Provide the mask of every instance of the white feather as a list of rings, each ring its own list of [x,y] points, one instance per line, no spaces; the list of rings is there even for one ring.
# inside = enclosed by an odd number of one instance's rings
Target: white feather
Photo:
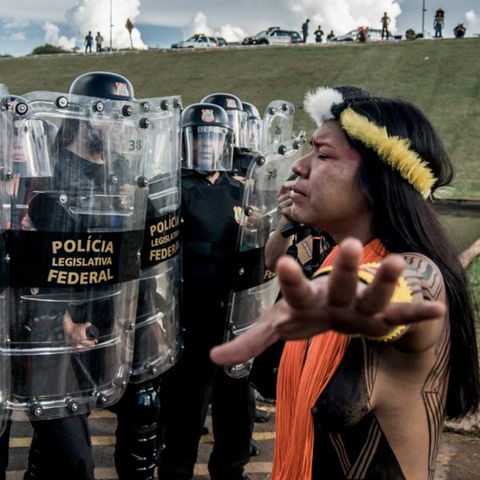
[[[442,186],[433,190],[433,198],[436,199],[447,199],[452,197],[455,193],[455,188],[450,186]]]
[[[331,88],[320,87],[313,91],[307,92],[304,99],[304,108],[310,115],[315,122],[319,126],[326,121],[334,118],[331,109],[335,104],[339,104],[343,102],[343,96],[338,90]]]

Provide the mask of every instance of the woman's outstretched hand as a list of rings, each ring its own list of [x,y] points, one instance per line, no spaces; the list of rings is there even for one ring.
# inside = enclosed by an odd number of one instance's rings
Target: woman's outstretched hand
[[[262,315],[259,320],[249,331],[230,342],[213,348],[210,355],[213,362],[219,364],[238,364],[257,356],[264,350],[280,339],[291,340],[305,338],[330,330],[334,330],[347,334],[356,334],[378,337],[388,334],[394,326],[441,318],[445,315],[446,307],[442,302],[420,300],[409,303],[390,303],[397,282],[405,267],[405,262],[400,255],[390,255],[383,260],[370,285],[365,285],[358,281],[358,267],[361,259],[362,245],[358,240],[350,238],[342,242],[332,270],[329,275],[310,280],[306,278],[297,262],[290,257],[282,257],[277,264],[277,271],[283,298]]]

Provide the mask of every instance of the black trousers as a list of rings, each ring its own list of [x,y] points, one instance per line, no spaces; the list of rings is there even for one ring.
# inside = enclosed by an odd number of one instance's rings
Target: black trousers
[[[69,417],[49,420],[40,420],[32,422],[34,433],[28,459],[28,468],[23,480],[94,480],[94,463],[86,414]],[[8,465],[8,450],[11,422],[9,422],[6,430],[0,439],[0,479],[3,480],[7,477],[5,472]]]
[[[119,480],[153,480],[157,454],[157,424],[160,406],[158,393],[160,378],[139,384],[130,383],[121,399],[109,409],[117,415],[116,443],[114,454],[116,470]]]
[[[248,463],[250,455],[250,445],[253,429],[255,403],[252,389],[250,388],[248,378],[232,379],[210,361],[208,354],[211,345],[197,337],[195,343],[186,341],[184,354],[163,381],[160,392],[162,440],[165,448],[160,452],[158,464],[160,480],[192,480],[202,430],[210,402],[212,406],[213,434],[215,439],[213,450],[209,460],[208,468],[212,480],[240,480],[243,476],[244,466]]]

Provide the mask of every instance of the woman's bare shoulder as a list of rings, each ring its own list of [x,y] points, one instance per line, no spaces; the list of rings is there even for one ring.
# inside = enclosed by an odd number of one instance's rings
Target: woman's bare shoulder
[[[405,252],[401,254],[405,260],[406,264],[404,275],[412,291],[414,301],[419,299],[428,300],[433,300],[446,301],[445,288],[442,273],[436,263],[428,257],[422,254],[414,252]]]

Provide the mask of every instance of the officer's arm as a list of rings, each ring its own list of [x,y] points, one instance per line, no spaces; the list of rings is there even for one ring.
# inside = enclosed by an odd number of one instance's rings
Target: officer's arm
[[[292,244],[293,236],[283,237],[281,230],[290,222],[283,214],[278,223],[276,228],[269,238],[265,246],[265,265],[268,269],[273,270],[278,259],[285,254],[289,246]]]
[[[265,263],[267,268],[274,270],[276,262],[281,256],[285,254],[288,248],[292,243],[293,236],[291,236],[284,238],[282,234],[282,230],[290,221],[289,215],[292,203],[290,196],[290,190],[294,182],[293,180],[289,180],[283,184],[277,195],[278,210],[281,216],[274,231],[268,240],[265,247]]]

